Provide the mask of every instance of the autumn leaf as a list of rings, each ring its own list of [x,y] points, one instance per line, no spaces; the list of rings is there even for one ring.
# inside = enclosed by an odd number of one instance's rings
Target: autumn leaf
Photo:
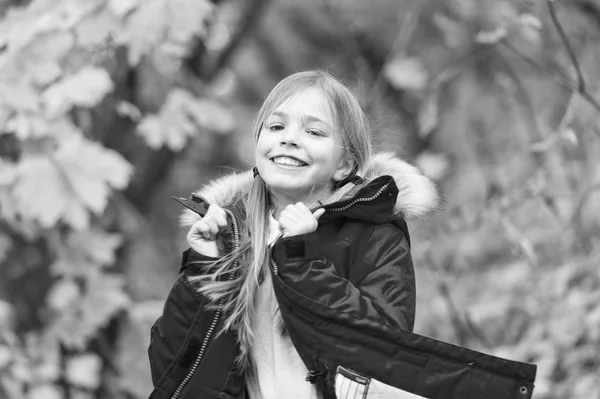
[[[55,155],[56,160],[60,166],[71,188],[71,192],[75,193],[78,199],[89,209],[96,213],[103,211],[106,206],[110,189],[122,190],[127,186],[133,170],[131,165],[117,152],[104,147],[94,142],[79,138],[66,141],[62,143]]]
[[[61,77],[62,73],[62,69],[57,61],[46,61],[35,65],[36,66],[32,68],[31,73],[32,81],[37,85],[41,87],[46,86],[52,83]]]
[[[230,113],[218,104],[209,100],[194,98],[190,92],[177,88],[172,90],[158,115],[151,115],[144,118],[138,126],[137,133],[141,135],[152,149],[157,149],[165,145],[175,151],[181,150],[189,138],[196,134],[203,129],[223,133],[231,131],[234,126],[234,120]]]
[[[107,266],[112,265],[115,261],[115,251],[122,245],[123,241],[122,235],[114,233],[109,233],[95,228],[90,230],[79,232],[72,232],[68,235],[67,242],[68,246],[74,250],[78,251],[83,258],[93,262],[101,266]]]
[[[124,291],[125,282],[122,276],[103,273],[96,269],[90,269],[86,275],[85,282],[85,290],[78,302],[58,315],[57,319],[49,327],[49,332],[68,347],[76,349],[83,349],[88,341],[99,329],[103,327],[120,311],[124,309],[130,304],[130,300]]]
[[[31,388],[27,394],[26,399],[61,399],[65,397],[63,391],[57,386],[49,383],[45,383],[47,384],[38,385]]]
[[[387,63],[384,69],[385,76],[394,87],[405,90],[421,90],[426,87],[428,80],[427,70],[421,61],[415,57],[407,57],[401,54],[394,57],[391,61]]]
[[[66,310],[78,301],[81,294],[79,285],[71,278],[62,278],[53,284],[47,296],[47,303],[50,309],[60,312]]]
[[[70,194],[72,190],[65,181],[63,174],[57,167],[56,162],[49,157],[36,155],[23,158],[17,166],[18,177],[11,192],[15,207],[23,219],[31,221],[36,220],[44,227],[53,227],[61,218],[76,211],[79,216],[88,214],[82,210],[83,206]],[[71,220],[76,225],[82,226],[88,224],[88,218]],[[38,194],[43,192],[43,202]]]
[[[55,118],[62,115],[74,106],[88,107],[89,108],[98,104],[107,94],[113,90],[114,85],[107,71],[97,67],[87,66],[76,73],[71,75],[49,87],[42,95],[42,100],[44,104],[46,116],[50,119]]]
[[[122,18],[135,9],[139,4],[140,0],[109,0],[108,6],[107,6],[109,10],[117,16]]]
[[[98,355],[91,353],[87,353],[85,354],[73,356],[68,359],[66,363],[66,378],[69,383],[75,386],[90,389],[96,389],[99,387],[103,363],[101,359]]]
[[[56,67],[72,49],[75,43],[73,35],[69,32],[56,31],[44,34],[37,37],[22,48],[16,49],[11,47],[11,51],[4,55],[5,58],[2,63],[1,72],[1,76],[7,81],[23,83],[32,81],[43,85],[49,83],[53,79],[56,74]],[[44,68],[49,68],[54,70],[44,70]],[[19,35],[18,30],[14,34]]]
[[[421,102],[418,114],[419,137],[427,137],[438,127],[439,121],[439,90],[434,90]]]
[[[55,153],[43,155],[30,155],[17,164],[17,179],[11,192],[17,208],[25,220],[38,220],[43,227],[52,227],[61,219],[80,231],[89,225],[88,210],[97,213],[103,211],[106,206],[111,189],[123,189],[128,182],[132,171],[131,165],[120,154],[81,137],[68,140],[62,143]]]
[[[53,236],[54,239],[50,241],[53,251],[58,254],[58,259],[51,265],[51,269],[54,274],[66,276],[76,276],[84,274],[87,269],[104,267],[112,265],[115,261],[115,251],[122,245],[123,239],[120,234],[112,233],[108,233],[96,228],[88,230],[71,232],[64,236]]]
[[[230,133],[235,127],[235,120],[231,112],[217,102],[206,98],[202,98],[188,103],[187,108],[188,113],[193,120],[202,128],[206,130],[222,134]]]
[[[37,112],[40,110],[39,95],[32,87],[22,84],[13,85],[6,82],[0,81],[0,107],[19,112]]]
[[[119,36],[123,28],[123,24],[120,18],[108,10],[105,8],[90,15],[74,28],[78,44],[86,50],[93,51],[101,51],[104,46],[115,45],[112,41],[114,38]]]
[[[212,3],[204,0],[202,1],[197,0],[193,1],[187,0],[168,0],[170,10],[170,17],[168,21],[169,25],[169,31],[168,41],[172,43],[179,44],[183,46],[189,44],[190,40],[193,36],[204,36],[206,33],[206,17],[209,16],[213,8]]]
[[[213,9],[212,4],[205,0],[149,0],[142,3],[127,19],[127,34],[129,46],[129,61],[131,65],[137,65],[142,56],[151,52],[167,41],[186,47],[193,36],[205,33],[205,19]]]
[[[7,131],[14,132],[19,139],[24,140],[32,138],[39,138],[47,135],[49,131],[47,119],[38,114],[20,113],[16,113],[11,119],[7,121],[5,126]]]
[[[504,26],[500,26],[492,30],[488,30],[480,31],[476,36],[476,41],[483,44],[495,44],[506,38],[508,35],[508,29]]]
[[[139,122],[142,118],[141,112],[138,107],[131,103],[127,101],[120,101],[117,105],[116,112],[121,116],[130,118],[133,122]]]

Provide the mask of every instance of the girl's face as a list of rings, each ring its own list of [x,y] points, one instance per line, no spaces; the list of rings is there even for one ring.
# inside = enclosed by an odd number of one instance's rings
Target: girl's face
[[[321,194],[330,188],[331,179],[341,180],[351,171],[351,165],[347,162],[343,162],[339,145],[341,140],[340,133],[335,130],[334,116],[327,100],[322,91],[316,88],[308,88],[278,107],[264,121],[256,146],[256,165],[261,176],[275,197],[282,197],[296,201],[305,201],[307,197]]]

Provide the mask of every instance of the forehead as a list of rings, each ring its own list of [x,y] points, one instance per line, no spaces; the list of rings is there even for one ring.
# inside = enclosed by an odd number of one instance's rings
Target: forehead
[[[275,113],[279,114],[281,113],[286,114],[292,117],[304,117],[311,116],[322,120],[333,126],[334,124],[334,116],[330,102],[321,89],[313,87],[309,87],[294,95],[290,98],[282,103],[273,110],[271,114]]]

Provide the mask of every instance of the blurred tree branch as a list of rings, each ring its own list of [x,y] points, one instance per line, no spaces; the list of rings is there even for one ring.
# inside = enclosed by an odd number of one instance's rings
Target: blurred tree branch
[[[231,37],[226,46],[214,55],[209,57],[203,41],[199,39],[186,60],[185,64],[188,70],[192,72],[195,76],[207,81],[212,80],[222,68],[226,66],[230,61],[235,52],[256,26],[266,7],[272,0],[249,0],[251,1],[240,2],[243,8],[242,15],[239,19],[239,25],[235,28]],[[212,1],[218,3],[221,1]]]
[[[451,291],[445,279],[440,276],[452,269],[452,265],[457,257],[453,256],[446,259],[444,267],[439,266],[437,262],[433,257],[430,247],[425,250],[425,258],[427,262],[440,277],[436,278],[436,287],[446,304],[449,314],[451,323],[454,330],[459,345],[463,346],[467,346],[467,341],[470,336],[474,337],[487,350],[492,350],[492,345],[470,318],[466,309],[462,315],[452,296]]]
[[[383,67],[379,69],[367,97],[366,103],[371,104],[375,102],[373,101],[381,96],[382,88],[382,84],[385,80],[384,69],[388,62],[400,51],[405,51],[405,50],[417,27],[418,19],[411,10],[402,17],[398,14],[399,27],[398,32],[383,64]]]
[[[558,18],[554,4],[554,0],[546,0],[547,5],[551,19],[555,27],[568,54],[572,64],[576,72],[577,78],[577,91],[581,92],[581,93],[586,91],[586,86],[584,77],[580,66],[578,60],[567,36]]]
[[[545,73],[551,78],[560,86],[568,90],[578,93],[587,102],[600,113],[600,103],[587,90],[585,79],[573,48],[558,18],[555,7],[552,0],[546,0],[553,25],[554,25],[568,54],[572,64],[576,72],[577,79],[576,83],[572,82],[567,78],[561,74],[550,70],[536,60],[523,53],[513,46],[506,39],[499,42],[505,48],[524,61],[533,67]]]
[[[337,25],[337,29],[341,37],[341,43],[345,48],[350,58],[354,60],[353,63],[360,77],[364,79],[368,79],[370,84],[375,80],[372,71],[374,63],[382,64],[379,60],[375,61],[374,57],[369,57],[360,44],[361,40],[358,36],[363,34],[357,30],[352,22],[341,17],[341,12],[334,10],[330,0],[322,0],[323,9],[333,22]],[[368,109],[369,104],[365,104]]]
[[[570,58],[577,75],[577,86],[572,89],[578,92],[582,97],[598,111],[600,112],[600,104],[587,90],[585,80],[580,66],[572,46],[557,16],[553,0],[545,0],[553,23],[560,36],[564,46]]]

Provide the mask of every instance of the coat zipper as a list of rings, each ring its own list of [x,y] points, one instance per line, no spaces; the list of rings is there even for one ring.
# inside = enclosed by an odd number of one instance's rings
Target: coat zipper
[[[327,208],[327,211],[344,211],[348,209],[357,203],[362,202],[368,202],[373,200],[377,198],[386,190],[390,183],[388,182],[383,186],[373,195],[369,197],[364,197],[358,198],[343,206],[344,207],[332,208]]]
[[[201,361],[210,339],[218,323],[222,313],[222,310],[217,310],[213,318],[209,328],[202,342],[202,344],[198,354],[189,372],[181,382],[172,396],[171,399],[177,399],[181,393],[183,389],[191,379],[198,367]],[[236,218],[232,212],[226,209],[223,210],[229,214],[232,219],[232,223],[234,232],[234,250],[239,248],[240,242],[239,231]],[[230,282],[235,277],[235,273],[233,270],[228,277]],[[224,302],[224,297],[218,302],[218,306],[222,306]],[[237,270],[237,261],[232,269]]]
[[[388,182],[377,191],[376,193],[369,197],[364,197],[358,198],[345,205],[341,207],[333,208],[327,208],[327,211],[331,211],[335,212],[344,211],[348,209],[354,205],[360,202],[367,202],[372,201],[376,199],[383,194],[384,191],[386,190],[390,183]],[[270,264],[272,268],[275,275],[278,275],[278,266],[271,256],[269,258]],[[278,239],[282,236],[280,235],[277,239]]]

